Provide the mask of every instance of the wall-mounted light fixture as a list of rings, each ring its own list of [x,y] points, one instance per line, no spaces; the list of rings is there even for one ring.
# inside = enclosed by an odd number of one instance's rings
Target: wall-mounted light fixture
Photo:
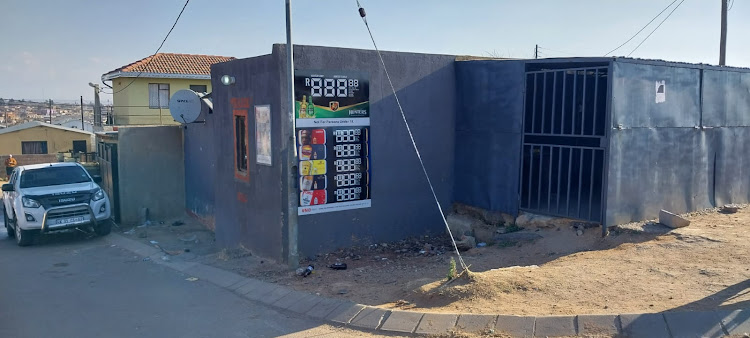
[[[227,86],[231,85],[235,83],[235,77],[227,75],[223,75],[221,78],[221,83]]]

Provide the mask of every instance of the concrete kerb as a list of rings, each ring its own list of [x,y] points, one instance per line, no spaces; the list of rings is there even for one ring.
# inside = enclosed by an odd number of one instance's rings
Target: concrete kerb
[[[704,331],[704,336],[720,336],[724,334],[743,334],[750,331],[750,310],[695,312],[678,312],[608,315],[548,316],[477,315],[473,314],[443,314],[390,310],[358,304],[342,300],[330,299],[294,290],[290,288],[249,278],[224,270],[194,262],[162,261],[163,252],[159,249],[114,233],[107,237],[108,242],[142,256],[149,257],[155,263],[204,280],[233,292],[250,300],[260,302],[278,309],[308,316],[314,318],[367,330],[374,330],[397,333],[444,334],[456,329],[466,332],[486,333],[490,330],[515,337],[566,336],[604,334],[644,337],[683,337],[686,332]]]

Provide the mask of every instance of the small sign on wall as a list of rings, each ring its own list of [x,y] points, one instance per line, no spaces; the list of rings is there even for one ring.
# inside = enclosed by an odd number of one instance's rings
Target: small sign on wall
[[[666,101],[666,82],[667,81],[664,80],[660,81],[656,81],[655,84],[655,103],[662,103]]]
[[[271,127],[270,106],[266,105],[254,106],[255,112],[255,118],[256,124],[255,128],[256,140],[256,163],[266,165],[272,166],[271,141]]]

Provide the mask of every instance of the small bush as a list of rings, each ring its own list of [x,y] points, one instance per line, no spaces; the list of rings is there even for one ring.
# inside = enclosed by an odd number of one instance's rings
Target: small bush
[[[449,265],[449,270],[447,276],[446,276],[448,281],[449,281],[457,277],[456,262],[454,258],[452,256]]]

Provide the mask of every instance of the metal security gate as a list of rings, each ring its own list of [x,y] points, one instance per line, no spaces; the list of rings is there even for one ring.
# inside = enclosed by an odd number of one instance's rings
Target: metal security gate
[[[560,69],[547,69],[526,71],[526,81],[523,148],[522,152],[523,164],[521,169],[520,208],[525,211],[597,222],[602,221],[606,134],[608,86],[609,69],[607,64],[589,67]]]
[[[101,174],[102,181],[100,185],[104,191],[109,195],[112,208],[112,214],[115,222],[120,222],[119,197],[118,160],[117,149],[117,144],[111,143],[99,142],[97,151]]]

